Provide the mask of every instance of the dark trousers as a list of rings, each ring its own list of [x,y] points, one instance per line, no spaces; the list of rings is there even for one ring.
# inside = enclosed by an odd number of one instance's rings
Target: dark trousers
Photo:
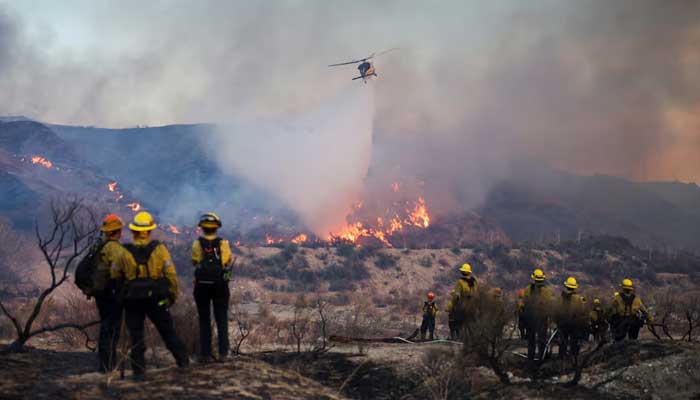
[[[534,360],[536,355],[538,360],[544,360],[545,348],[548,340],[547,333],[548,322],[546,320],[528,319],[527,328],[528,356],[529,360]]]
[[[518,315],[518,328],[520,336],[520,339],[525,339],[527,336],[527,325],[525,321],[525,319],[522,315]]]
[[[619,317],[613,321],[613,329],[615,341],[621,341],[628,337],[631,340],[637,340],[641,328],[644,324],[642,320],[633,316],[629,316],[627,317]]]
[[[118,297],[111,294],[96,294],[95,299],[100,319],[100,327],[98,343],[98,370],[101,372],[111,371],[116,366],[117,360],[117,356],[116,352],[119,340],[121,327],[123,306]]]
[[[174,357],[179,367],[188,366],[189,361],[185,347],[183,343],[178,337],[175,330],[172,317],[168,309],[158,305],[155,300],[126,300],[124,304],[125,308],[125,320],[130,336],[130,354],[132,369],[134,374],[139,375],[143,374],[145,369],[145,355],[146,347],[144,339],[144,326],[146,315],[149,318],[156,328],[168,349]]]
[[[429,333],[429,339],[432,340],[434,339],[435,323],[435,315],[424,315],[423,318],[420,330],[421,334],[421,339],[425,339],[426,331]]]
[[[219,357],[224,357],[228,355],[229,351],[228,314],[230,294],[228,283],[221,283],[219,284],[196,284],[194,291],[194,295],[199,317],[200,345],[200,353],[203,358],[210,358],[212,354],[211,308],[213,307],[214,315],[217,327]]]
[[[562,359],[568,356],[572,356],[574,357],[578,356],[580,349],[580,341],[582,337],[581,329],[579,329],[575,326],[561,325],[558,330],[559,342],[559,355]]]

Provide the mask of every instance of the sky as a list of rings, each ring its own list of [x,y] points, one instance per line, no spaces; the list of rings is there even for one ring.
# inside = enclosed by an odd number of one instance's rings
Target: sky
[[[494,179],[507,175],[515,160],[532,159],[578,174],[610,174],[636,180],[676,180],[700,183],[700,2],[675,0],[561,1],[262,1],[16,1],[0,1],[0,115],[23,114],[46,122],[114,127],[202,122],[239,125],[244,120],[252,134],[263,135],[270,122],[293,121],[356,89],[354,66],[328,69],[328,65],[396,47],[401,48],[375,59],[379,78],[373,82],[373,151],[370,169],[402,170],[407,175],[439,181],[446,187],[463,187],[460,201],[480,199]],[[249,123],[265,119],[268,124]]]

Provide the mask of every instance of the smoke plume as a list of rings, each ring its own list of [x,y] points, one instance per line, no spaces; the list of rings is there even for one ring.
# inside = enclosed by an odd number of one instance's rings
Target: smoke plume
[[[296,211],[308,228],[312,230],[321,238],[343,227],[352,202],[357,199],[371,159],[372,127],[374,116],[373,85],[348,85],[333,98],[327,99],[319,108],[283,118],[243,123],[230,123],[217,128],[217,134],[210,144],[213,153],[225,172],[243,177],[265,190],[275,194],[290,208]]]
[[[36,1],[32,13],[0,7],[0,114],[24,114],[44,121],[85,125],[118,126],[208,121],[224,126],[212,154],[226,171],[242,173],[252,182],[275,192],[297,209],[317,232],[329,229],[337,219],[318,215],[320,208],[335,216],[342,197],[355,193],[366,168],[370,131],[374,130],[368,186],[411,177],[425,182],[426,199],[434,212],[477,205],[497,180],[510,176],[514,161],[534,160],[580,174],[606,173],[631,179],[700,181],[700,2],[677,0],[659,2],[654,0],[496,2],[456,1],[250,2],[151,2],[87,3],[66,13]],[[328,69],[325,65],[362,57],[394,46],[403,49],[377,58],[376,102],[362,97],[369,92],[360,82],[348,89],[354,67]],[[62,18],[76,13],[86,34],[79,35],[80,47],[60,31],[42,30],[43,23],[64,28]]]

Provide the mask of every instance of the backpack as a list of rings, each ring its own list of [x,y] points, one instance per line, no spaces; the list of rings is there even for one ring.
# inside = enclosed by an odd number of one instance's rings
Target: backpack
[[[124,290],[124,299],[129,300],[145,300],[150,299],[159,301],[170,297],[169,288],[169,281],[163,275],[156,279],[151,278],[148,262],[153,252],[160,243],[159,241],[153,240],[146,246],[140,247],[130,243],[123,246],[124,248],[131,253],[138,266],[143,266],[147,275],[144,279],[137,276],[135,279],[126,282]]]
[[[97,268],[101,251],[105,245],[110,241],[107,240],[100,240],[92,245],[84,257],[80,261],[76,267],[74,281],[75,285],[88,297],[94,296],[99,290],[96,286],[96,281],[95,276],[97,272]]]
[[[217,238],[210,240],[200,237],[198,239],[202,252],[202,259],[195,270],[195,278],[197,283],[211,285],[225,282],[224,276],[223,263],[221,257],[221,238]]]

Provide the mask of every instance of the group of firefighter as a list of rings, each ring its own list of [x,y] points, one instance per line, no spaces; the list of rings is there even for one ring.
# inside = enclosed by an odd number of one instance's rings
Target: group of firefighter
[[[146,316],[150,319],[180,368],[189,365],[188,351],[176,331],[169,308],[177,299],[179,294],[177,273],[165,244],[151,238],[151,233],[157,226],[151,214],[139,211],[128,225],[133,241],[124,245],[120,241],[124,224],[117,215],[111,214],[105,217],[101,225],[102,238],[94,247],[95,268],[94,279],[89,288],[80,287],[86,294],[95,298],[101,322],[98,344],[98,372],[109,372],[118,365],[117,350],[123,318],[129,334],[130,360],[134,380],[143,380],[145,371],[145,358],[144,325]],[[218,361],[226,360],[229,353],[228,314],[230,292],[228,283],[231,271],[231,249],[228,241],[217,236],[217,231],[221,226],[221,219],[215,213],[206,213],[198,220],[202,235],[192,243],[191,256],[194,269],[194,298],[198,312],[200,340],[199,362],[215,361],[212,355],[211,309],[213,310],[218,332]]]
[[[95,298],[101,322],[98,344],[99,372],[109,372],[118,365],[117,348],[123,319],[129,334],[130,361],[134,380],[142,380],[145,372],[145,354],[144,327],[146,316],[150,319],[180,368],[189,365],[188,351],[176,331],[169,308],[177,300],[179,293],[177,273],[165,244],[150,237],[157,225],[150,213],[138,212],[128,226],[133,239],[130,243],[121,244],[122,230],[126,226],[116,214],[107,215],[101,224],[102,238],[91,250],[94,261],[94,277],[87,286],[78,286],[88,295]],[[576,278],[570,277],[564,282],[560,298],[555,298],[542,270],[536,268],[531,276],[531,283],[520,292],[517,306],[518,324],[522,337],[527,338],[529,359],[543,359],[549,339],[548,332],[552,322],[556,323],[561,355],[577,355],[581,341],[592,333],[597,341],[605,341],[609,325],[616,340],[636,339],[643,324],[650,321],[649,313],[634,289],[632,281],[625,278],[606,310],[596,298],[590,311],[584,297],[578,293]],[[222,225],[221,219],[212,212],[201,215],[198,224],[202,235],[192,243],[191,256],[194,272],[194,286],[193,295],[197,308],[199,324],[199,362],[213,362],[211,320],[212,308],[217,328],[219,361],[227,360],[229,352],[228,315],[232,261],[232,252],[228,241],[218,237],[217,232]],[[471,323],[470,304],[483,295],[468,263],[460,267],[461,276],[456,283],[447,307],[451,339],[468,339]],[[430,292],[423,306],[422,339],[428,332],[430,340],[434,339],[435,321],[438,310],[434,293]],[[500,288],[489,292],[499,301],[503,301]]]
[[[584,296],[579,293],[579,286],[575,277],[569,277],[564,281],[560,296],[556,298],[542,269],[535,269],[530,276],[530,283],[524,288],[519,290],[516,308],[516,320],[521,339],[527,339],[527,357],[532,360],[543,360],[555,336],[559,347],[560,358],[573,357],[578,355],[582,341],[586,341],[592,336],[596,343],[605,343],[611,335],[617,342],[625,339],[636,340],[642,326],[653,323],[651,317],[630,279],[622,279],[619,291],[615,292],[610,302],[604,307],[599,298],[594,298],[590,307]],[[459,270],[461,275],[455,284],[446,307],[451,340],[469,340],[470,328],[474,322],[475,303],[479,300],[479,296],[489,295],[495,301],[500,303],[504,302],[501,288],[481,291],[470,264],[463,264]],[[434,292],[429,292],[423,306],[423,318],[420,330],[421,339],[434,340],[435,324],[438,309]]]

